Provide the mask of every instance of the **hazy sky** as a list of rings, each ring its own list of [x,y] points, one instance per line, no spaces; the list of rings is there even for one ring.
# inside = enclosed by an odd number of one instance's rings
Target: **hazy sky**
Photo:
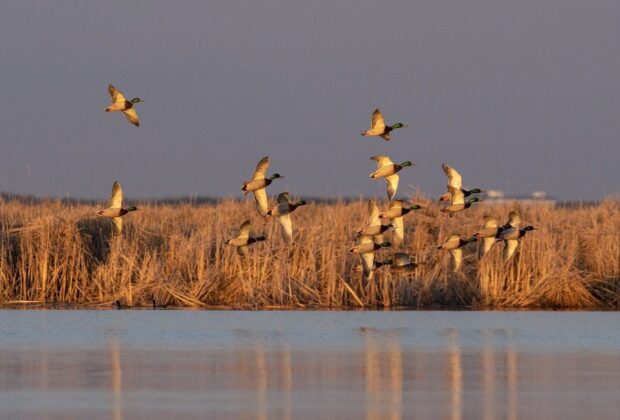
[[[433,0],[415,1],[339,0],[309,1],[277,0],[165,1],[161,0],[85,1],[3,0],[0,6],[0,191],[43,196],[108,197],[113,180],[120,180],[128,197],[239,196],[242,181],[249,178],[258,159],[271,155],[271,169],[287,177],[270,188],[271,195],[287,189],[296,195],[323,196],[385,195],[385,183],[367,178],[374,167],[370,155],[389,154],[395,161],[412,160],[418,166],[402,170],[400,196],[411,191],[410,185],[437,196],[447,185],[440,163],[447,162],[462,172],[465,184],[522,195],[541,189],[561,199],[595,199],[620,190],[620,2],[616,0]],[[108,82],[146,102],[137,106],[143,126],[135,128],[119,114],[106,114]],[[360,136],[376,106],[382,107],[388,121],[409,123],[410,127],[396,132],[391,142]]]

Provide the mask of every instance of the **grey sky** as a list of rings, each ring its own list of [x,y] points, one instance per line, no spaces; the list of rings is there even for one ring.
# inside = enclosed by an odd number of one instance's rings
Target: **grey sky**
[[[239,196],[241,182],[251,176],[255,164],[263,155],[271,155],[271,169],[286,176],[271,188],[272,195],[286,188],[294,194],[317,196],[385,195],[385,183],[367,178],[374,167],[370,155],[387,153],[395,160],[413,160],[418,166],[402,170],[400,195],[409,192],[408,184],[437,196],[447,184],[440,166],[445,161],[462,172],[465,184],[523,195],[540,188],[561,199],[594,199],[619,191],[620,113],[620,1],[535,0],[319,1],[264,0],[180,1],[47,1],[3,0],[0,5],[0,191],[45,196],[106,197],[114,180],[120,180],[128,197],[211,196]],[[108,82],[146,102],[137,106],[143,126],[135,129],[121,115],[105,113]],[[380,106],[389,122],[407,122],[411,127],[396,132],[391,143],[360,136],[376,106]]]

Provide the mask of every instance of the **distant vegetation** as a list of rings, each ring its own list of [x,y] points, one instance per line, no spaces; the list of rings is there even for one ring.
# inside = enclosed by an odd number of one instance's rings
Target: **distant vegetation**
[[[5,196],[0,202],[0,304],[22,303],[94,305],[112,305],[116,302],[135,306],[174,305],[197,307],[219,306],[241,308],[288,307],[400,307],[463,306],[573,308],[620,306],[620,202],[614,198],[589,206],[520,205],[516,203],[477,206],[450,218],[439,212],[440,206],[421,197],[414,198],[426,208],[405,217],[405,250],[423,264],[412,273],[393,271],[388,267],[377,269],[373,282],[365,282],[354,269],[360,259],[346,250],[356,243],[355,233],[365,226],[367,215],[366,201],[314,202],[293,214],[296,229],[294,245],[286,246],[276,220],[258,217],[251,198],[242,203],[230,200],[211,204],[170,204],[142,203],[141,210],[125,217],[125,228],[121,237],[113,237],[110,219],[96,216],[99,206],[77,202],[20,199]],[[470,237],[481,225],[485,213],[504,221],[512,209],[518,209],[524,222],[539,228],[524,238],[514,258],[506,264],[501,262],[501,242],[480,262],[477,256],[477,244],[467,244],[461,272],[452,273],[449,266],[450,255],[434,248],[454,232]],[[267,241],[254,244],[245,259],[223,243],[234,236],[241,221],[251,219],[253,233],[267,235]],[[394,249],[377,251],[377,260],[389,259]]]

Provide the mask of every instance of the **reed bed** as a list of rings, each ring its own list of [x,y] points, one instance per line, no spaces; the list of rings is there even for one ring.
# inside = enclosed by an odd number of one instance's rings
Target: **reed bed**
[[[125,217],[125,228],[121,237],[113,237],[109,219],[96,216],[97,206],[61,203],[52,201],[30,204],[12,200],[0,201],[0,304],[24,303],[86,305],[111,305],[117,302],[131,306],[170,305],[193,307],[265,308],[272,307],[422,307],[455,306],[570,308],[620,307],[620,202],[613,197],[595,205],[566,207],[548,205],[500,204],[483,203],[450,218],[439,212],[440,206],[420,196],[413,199],[426,208],[405,217],[406,237],[403,249],[423,264],[413,273],[401,273],[384,268],[377,270],[374,281],[367,283],[353,269],[360,259],[347,251],[355,242],[355,232],[364,226],[367,218],[367,202],[310,203],[293,213],[295,243],[289,247],[282,238],[277,220],[259,217],[251,199],[243,202],[230,200],[208,205],[172,205],[142,204],[141,210]],[[434,248],[454,231],[469,237],[481,225],[484,214],[489,214],[504,222],[512,209],[518,210],[524,222],[540,229],[526,235],[513,259],[506,264],[501,261],[501,242],[480,262],[477,256],[477,244],[467,245],[461,272],[450,272],[448,254]],[[253,233],[265,233],[269,240],[250,246],[250,256],[244,259],[223,242],[234,235],[244,219],[251,219]],[[377,251],[377,259],[389,258],[392,249]]]

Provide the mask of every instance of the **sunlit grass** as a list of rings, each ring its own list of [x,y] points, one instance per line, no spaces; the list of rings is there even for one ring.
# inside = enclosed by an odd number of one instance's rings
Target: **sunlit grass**
[[[46,202],[33,205],[12,201],[0,202],[0,303],[26,302],[107,305],[118,300],[131,305],[146,305],[221,306],[245,308],[266,307],[378,307],[456,305],[480,305],[500,307],[615,307],[620,304],[620,203],[612,198],[594,206],[568,208],[540,205],[478,205],[451,218],[439,213],[440,206],[419,196],[416,200],[426,208],[406,216],[405,250],[423,264],[414,273],[399,273],[385,268],[378,269],[373,282],[366,284],[353,269],[360,259],[347,251],[355,242],[355,232],[363,227],[367,217],[365,201],[312,204],[296,211],[292,216],[295,227],[295,244],[288,247],[282,238],[277,221],[259,216],[250,200],[244,202],[228,201],[212,205],[142,205],[141,210],[125,217],[125,229],[121,238],[111,238],[111,225],[108,219],[95,216],[97,207]],[[477,257],[476,244],[467,245],[461,272],[451,273],[448,254],[434,248],[454,231],[468,237],[480,226],[484,214],[491,214],[503,223],[511,209],[518,209],[524,222],[540,229],[526,235],[512,261],[506,264],[501,261],[501,242],[480,262]],[[223,244],[246,218],[252,220],[252,233],[267,235],[268,241],[251,245],[249,256],[245,259]],[[377,251],[377,259],[389,258],[393,249]]]

